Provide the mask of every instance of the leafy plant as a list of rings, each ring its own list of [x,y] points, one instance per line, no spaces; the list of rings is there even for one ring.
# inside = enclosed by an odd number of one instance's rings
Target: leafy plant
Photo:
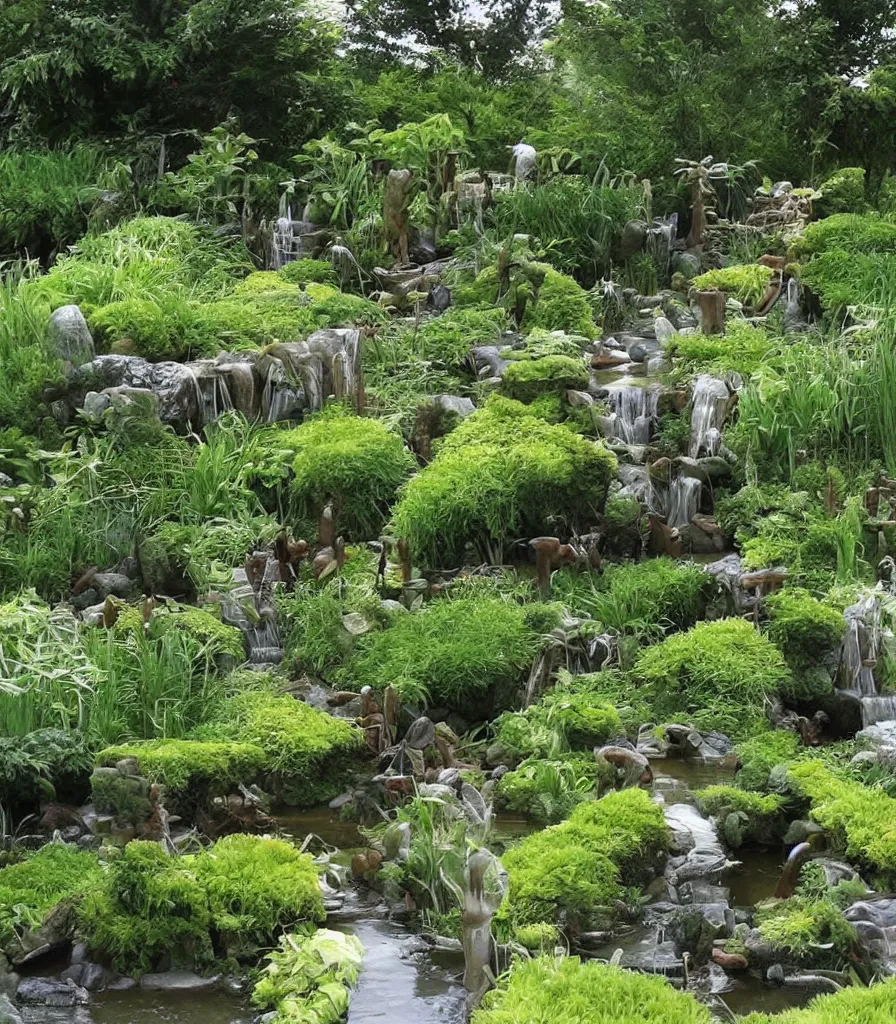
[[[695,288],[703,290],[713,288],[730,293],[738,300],[746,305],[755,306],[762,298],[774,272],[770,268],[760,264],[752,265],[733,266],[709,271],[695,278],[692,283]]]

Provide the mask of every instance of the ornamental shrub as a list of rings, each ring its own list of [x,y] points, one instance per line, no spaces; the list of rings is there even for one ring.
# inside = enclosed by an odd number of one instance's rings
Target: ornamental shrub
[[[405,701],[444,705],[480,719],[494,700],[506,701],[509,691],[519,683],[538,650],[538,637],[529,626],[524,607],[494,596],[475,595],[434,600],[415,613],[397,616],[387,629],[359,637],[357,651],[346,672],[356,686],[370,685],[381,690],[392,684]]]
[[[273,435],[276,446],[271,458],[290,461],[292,474],[288,492],[301,529],[316,531],[318,517],[329,500],[334,502],[339,532],[348,539],[363,540],[379,536],[392,502],[401,483],[410,475],[416,464],[400,435],[390,430],[380,421],[349,415],[336,406],[291,430],[279,431]]]
[[[816,200],[816,209],[820,217],[827,217],[833,214],[860,214],[867,208],[865,193],[865,169],[861,167],[847,167],[836,170],[820,187],[821,197]]]
[[[896,253],[896,222],[882,218],[877,212],[858,215],[850,213],[832,215],[808,225],[796,245],[801,253],[814,254],[836,250],[857,255],[873,253]]]
[[[541,957],[520,962],[500,980],[497,988],[486,995],[481,1006],[473,1014],[470,1024],[625,1024],[710,1024],[710,1011],[687,993],[676,990],[662,977],[631,972],[595,961],[582,961],[577,957]]]
[[[519,538],[568,533],[596,520],[616,467],[616,459],[604,446],[531,416],[524,405],[499,396],[492,396],[485,405],[439,442],[435,459],[405,486],[392,516],[396,533],[409,541],[415,562],[426,565],[457,565],[463,562],[468,545],[475,549],[480,560],[500,561],[507,546]]]
[[[775,695],[791,678],[782,654],[774,644],[743,619],[731,618],[698,624],[687,632],[673,635],[639,654],[632,671],[632,681],[649,689],[657,721],[682,715],[699,728],[717,728],[733,736],[745,737],[762,729],[765,724],[763,705],[766,698]]]
[[[86,794],[88,778],[92,764],[92,758],[82,734],[76,730],[70,731],[48,728],[29,733],[23,737],[0,737],[0,805],[15,816],[33,810],[41,799],[57,799],[64,802],[81,803]]]

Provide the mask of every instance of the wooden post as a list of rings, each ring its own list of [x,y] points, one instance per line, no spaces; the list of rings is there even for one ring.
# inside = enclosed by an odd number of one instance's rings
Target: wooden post
[[[701,328],[702,334],[725,334],[725,293],[714,289],[696,291],[696,296],[700,311]]]

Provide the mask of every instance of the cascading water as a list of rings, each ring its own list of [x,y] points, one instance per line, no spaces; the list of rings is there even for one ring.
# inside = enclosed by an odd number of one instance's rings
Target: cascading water
[[[679,475],[670,482],[667,500],[667,522],[669,526],[679,528],[690,524],[692,517],[698,513],[702,484],[698,478]]]
[[[613,437],[628,444],[644,445],[650,442],[651,434],[656,418],[659,393],[659,388],[633,385],[624,380],[610,386],[607,390],[609,402],[612,412],[610,427]]]
[[[618,467],[618,475],[624,485],[618,492],[620,496],[633,498],[650,510],[656,512],[662,512],[662,500],[655,487],[648,470],[645,466],[622,464]]]
[[[873,593],[845,610],[846,632],[842,648],[840,687],[856,695],[861,702],[863,727],[896,721],[896,695],[882,695],[878,693],[874,670],[881,655],[883,637],[881,623],[882,607],[877,594]]]
[[[701,453],[713,456],[718,453],[721,442],[721,431],[727,415],[729,402],[729,390],[725,382],[708,375],[699,375],[694,383],[689,456],[696,459]]]
[[[842,687],[865,697],[878,695],[874,675],[874,667],[880,654],[881,632],[881,606],[875,595],[871,595],[846,609],[844,613],[847,628],[842,657]]]

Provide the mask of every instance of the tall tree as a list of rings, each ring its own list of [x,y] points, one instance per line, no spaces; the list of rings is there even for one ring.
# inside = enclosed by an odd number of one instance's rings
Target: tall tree
[[[430,51],[439,51],[466,68],[479,71],[489,79],[506,78],[543,32],[548,22],[551,9],[550,0],[480,0],[472,4],[463,0],[348,0],[354,42],[380,64],[392,63],[398,58],[423,60]]]
[[[341,92],[332,70],[339,30],[313,13],[303,0],[111,0],[7,0],[0,8],[0,107],[7,132],[29,133],[52,142],[66,137],[130,132],[161,134],[187,129],[205,130],[235,114],[249,134],[287,144],[294,153],[304,140],[326,129]]]

